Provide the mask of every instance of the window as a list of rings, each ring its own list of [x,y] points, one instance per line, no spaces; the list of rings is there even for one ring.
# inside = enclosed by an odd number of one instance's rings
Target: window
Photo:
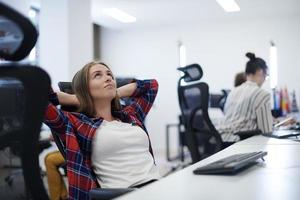
[[[277,57],[277,48],[274,43],[274,42],[271,41],[270,52],[270,84],[271,88],[276,88],[276,87],[278,83],[278,74]]]
[[[37,65],[39,62],[39,43],[38,40],[35,46],[31,51],[28,57],[29,58],[25,58],[27,59],[25,60],[30,62],[30,64]],[[38,31],[39,27],[39,9],[38,9],[34,7],[30,7],[30,9],[28,15],[28,16],[31,21]]]
[[[182,42],[178,42],[179,54],[179,66],[182,67],[186,66],[186,49],[185,44],[184,46]]]

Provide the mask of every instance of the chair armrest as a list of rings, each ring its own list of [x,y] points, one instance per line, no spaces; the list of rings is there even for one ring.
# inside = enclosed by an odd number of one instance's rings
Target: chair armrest
[[[90,200],[109,200],[117,197],[132,191],[136,190],[138,188],[96,188],[89,191]]]
[[[246,139],[252,136],[262,134],[262,131],[260,130],[250,130],[246,131],[242,131],[234,133],[234,135],[238,135],[242,141],[243,140]]]

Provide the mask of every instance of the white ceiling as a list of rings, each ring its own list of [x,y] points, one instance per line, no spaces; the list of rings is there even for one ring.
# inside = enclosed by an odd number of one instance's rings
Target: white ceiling
[[[241,12],[233,13],[227,13],[219,6],[215,0],[92,0],[92,17],[94,22],[105,27],[116,29],[122,29],[142,27],[148,27],[169,25],[191,23],[197,23],[222,20],[260,19],[267,18],[281,17],[289,15],[295,15],[300,16],[300,0],[236,0],[241,9]],[[138,20],[134,23],[124,24],[102,14],[102,8],[116,7],[136,17]]]

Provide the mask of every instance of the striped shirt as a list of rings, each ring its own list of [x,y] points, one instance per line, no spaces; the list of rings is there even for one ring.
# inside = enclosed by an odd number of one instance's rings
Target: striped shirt
[[[226,101],[224,111],[225,115],[224,119],[218,128],[218,129],[221,134],[224,141],[238,141],[239,137],[232,134],[241,131],[254,130],[259,129],[264,133],[268,133],[272,131],[272,120],[270,100],[270,94],[266,91],[262,89],[255,82],[247,81],[241,85],[230,92]]]

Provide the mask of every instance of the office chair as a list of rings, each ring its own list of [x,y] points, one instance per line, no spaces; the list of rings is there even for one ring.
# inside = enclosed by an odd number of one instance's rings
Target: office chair
[[[209,107],[212,108],[220,108],[222,111],[222,108],[220,106],[220,101],[222,100],[223,96],[223,94],[218,94],[220,93],[216,94],[215,93],[213,94],[209,94]]]
[[[23,176],[23,173],[22,166],[16,165],[12,165],[10,160],[10,165],[6,165],[3,167],[8,168],[14,168],[14,170],[8,175],[4,179],[7,184],[11,187],[12,187],[15,179],[16,178],[19,176]],[[21,158],[21,152],[22,150],[20,146],[20,142],[16,141],[13,141],[13,142],[9,144],[9,150],[10,158],[8,159],[11,159],[11,156],[15,156],[19,158]],[[38,143],[38,154],[39,154],[44,150],[50,147],[51,145],[49,140],[39,140]],[[43,176],[45,174],[41,174],[43,178]]]
[[[92,200],[107,200],[115,198],[129,192],[136,190],[136,188],[97,188],[93,189],[89,192],[90,198]],[[65,146],[64,142],[60,139],[59,134],[53,131],[52,130],[52,134],[55,142],[59,150],[66,160],[66,155]],[[71,84],[71,82],[59,82],[58,85],[61,91],[71,94],[74,94]],[[63,110],[70,111],[68,112],[76,111],[76,107],[72,106],[62,106],[61,109]],[[118,79],[116,79],[117,81],[117,86],[118,84]],[[130,82],[129,80],[128,83]]]
[[[185,136],[182,144],[186,144],[191,154],[193,164],[194,163],[223,149],[233,144],[235,142],[224,142],[221,137],[221,136],[212,123],[208,114],[209,94],[209,88],[207,84],[203,82],[199,82],[203,74],[201,67],[197,64],[193,64],[177,69],[185,74],[178,80],[178,93],[182,122],[185,129],[184,134]],[[247,130],[234,133],[239,136],[240,140],[246,139],[262,132],[259,130]],[[224,108],[224,105],[229,92],[228,90],[222,90],[223,96],[219,103],[220,109]],[[181,84],[183,79],[187,84]],[[224,98],[224,104],[222,101]]]
[[[209,107],[214,108],[218,108],[222,110],[222,112],[224,112],[224,108],[226,101],[227,98],[230,91],[231,90],[226,89],[222,89],[221,92],[223,93],[219,94],[210,94],[209,97],[210,95],[209,102]]]
[[[209,94],[209,88],[207,84],[199,81],[202,78],[203,72],[199,64],[193,64],[185,67],[178,68],[179,71],[183,72],[183,76],[179,79],[178,84],[178,94],[181,113],[182,122],[185,129],[184,134],[185,143],[189,150],[192,158],[192,162],[194,163],[202,159],[219,151],[223,148],[223,142],[220,135],[212,123],[210,119],[208,114]],[[186,84],[183,84],[183,79]]]
[[[21,161],[25,185],[31,199],[37,200],[42,199],[48,199],[48,197],[41,178],[38,157],[38,142],[43,116],[48,100],[48,92],[50,88],[50,79],[47,73],[38,67],[25,64],[20,64],[13,62],[6,62],[1,64],[0,69],[0,149],[11,146],[9,145],[15,142],[19,143]],[[35,44],[37,39],[37,34],[36,30],[29,20],[11,8],[0,2],[0,28],[1,32],[0,49],[0,58],[6,61],[19,61],[27,56]],[[0,194],[1,199],[17,198],[12,194],[8,197],[7,194]]]

